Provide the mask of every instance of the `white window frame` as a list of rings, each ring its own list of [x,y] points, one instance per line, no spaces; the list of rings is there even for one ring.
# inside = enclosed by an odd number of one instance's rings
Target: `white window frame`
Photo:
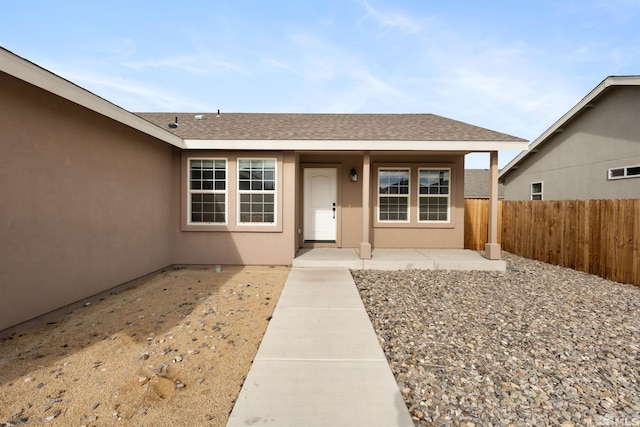
[[[442,224],[451,222],[451,188],[452,173],[451,168],[426,167],[418,169],[417,184],[417,217],[418,223],[437,223]],[[448,194],[420,194],[420,179],[421,171],[448,171]],[[434,198],[437,197],[447,197],[447,220],[420,220],[420,198]]]
[[[229,212],[228,196],[229,180],[229,162],[227,158],[211,157],[189,157],[187,160],[187,187],[188,191],[187,204],[187,221],[188,225],[220,226],[228,224]],[[225,165],[225,180],[225,190],[213,189],[192,189],[191,184],[192,178],[191,161],[214,161],[214,166],[216,161],[224,161]],[[224,222],[215,222],[193,221],[192,218],[192,196],[195,194],[224,194]],[[213,170],[215,179],[215,165]]]
[[[270,227],[278,224],[278,220],[277,214],[278,210],[278,158],[246,157],[236,159],[236,185],[237,191],[236,213],[237,225],[242,226],[249,226]],[[257,161],[255,160],[266,161],[274,161],[274,186],[273,190],[240,190],[240,175],[241,169],[239,164],[243,161]],[[241,222],[241,199],[243,194],[273,194],[273,222]]]
[[[608,169],[608,173],[607,174],[608,180],[628,179],[631,178],[640,178],[640,174],[629,174],[629,169],[640,168],[640,165],[633,165],[629,166],[617,167]],[[622,170],[623,173],[622,176],[612,176],[612,174],[615,169],[617,171]]]
[[[377,170],[377,180],[376,184],[377,190],[376,189],[377,197],[377,223],[409,223],[411,218],[411,177],[412,167],[379,167]],[[408,180],[407,184],[408,190],[407,194],[380,194],[380,180],[382,171],[402,171],[408,173]],[[391,197],[406,198],[407,202],[407,216],[406,220],[382,220],[380,217],[381,213],[380,206],[380,201],[381,197]]]
[[[543,185],[543,181],[536,181],[530,183],[530,200],[543,200],[543,189],[544,189]],[[533,186],[539,184],[540,186],[540,190],[541,191],[537,192],[532,191],[534,190]],[[535,199],[534,196],[539,196],[540,198],[539,199]]]

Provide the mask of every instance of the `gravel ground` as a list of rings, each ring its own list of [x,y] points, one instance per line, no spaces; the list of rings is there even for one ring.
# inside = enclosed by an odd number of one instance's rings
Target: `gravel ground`
[[[507,273],[446,271],[352,271],[355,281],[413,419],[417,426],[442,425],[484,426],[575,425],[640,426],[640,287],[615,283],[592,275],[504,253],[509,265]]]

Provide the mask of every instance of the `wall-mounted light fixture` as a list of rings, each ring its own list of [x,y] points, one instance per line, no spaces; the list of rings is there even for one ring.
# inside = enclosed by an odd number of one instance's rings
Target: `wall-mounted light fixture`
[[[355,168],[352,168],[350,172],[350,178],[352,182],[357,182],[358,178],[358,176]]]

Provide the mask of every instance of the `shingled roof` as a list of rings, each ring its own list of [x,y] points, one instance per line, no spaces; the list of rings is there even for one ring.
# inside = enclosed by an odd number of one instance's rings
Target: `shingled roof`
[[[311,140],[342,141],[480,141],[521,142],[523,139],[432,114],[291,114],[269,113],[223,113],[219,114],[215,113],[134,113],[146,120],[184,139],[193,140]],[[170,126],[177,121],[178,127]]]
[[[487,169],[465,169],[464,186],[464,194],[465,198],[488,199],[490,194],[490,171]],[[504,184],[498,184],[498,199],[504,199]]]

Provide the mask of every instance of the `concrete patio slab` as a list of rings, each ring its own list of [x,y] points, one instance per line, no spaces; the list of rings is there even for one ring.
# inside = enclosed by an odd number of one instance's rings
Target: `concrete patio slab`
[[[490,260],[486,258],[479,252],[468,250],[446,249],[416,249],[420,254],[433,260],[435,265],[435,269],[442,270],[458,270],[469,271],[473,270],[494,271],[506,271],[506,261],[502,260]]]
[[[502,260],[490,260],[486,258],[479,252],[462,249],[374,249],[370,260],[360,260],[356,250],[352,248],[318,248],[300,250],[292,263],[292,267],[309,268],[336,267],[343,267],[355,270],[364,269],[387,270],[421,269],[426,270],[470,270],[493,271],[506,271],[506,262]]]
[[[412,269],[431,270],[435,268],[435,264],[433,260],[423,255],[419,252],[413,249],[375,249],[372,253],[372,258],[369,260],[364,260],[364,270],[399,270]]]

